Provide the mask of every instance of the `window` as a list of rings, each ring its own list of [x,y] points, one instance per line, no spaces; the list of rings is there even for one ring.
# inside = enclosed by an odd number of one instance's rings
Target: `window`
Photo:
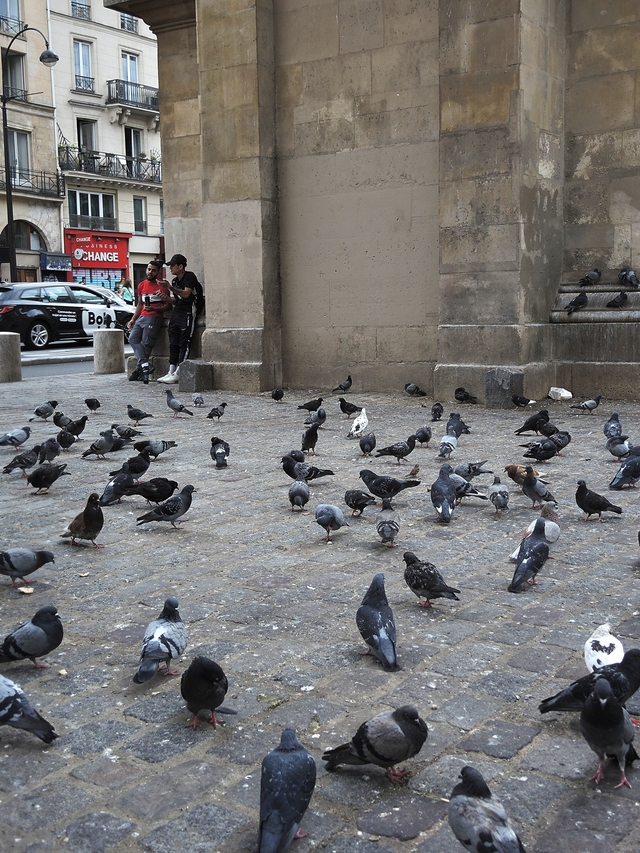
[[[120,13],[120,28],[129,32],[136,33],[138,32],[138,22],[136,17],[125,13]]]
[[[139,159],[142,153],[142,130],[134,128],[125,127],[125,151],[128,177],[135,178],[141,177],[144,169],[144,164]]]
[[[31,301],[41,301],[41,292],[40,288],[29,288],[22,291],[21,295],[21,299]]]
[[[75,287],[71,284],[70,289],[73,296],[73,301],[79,303],[100,305],[104,304],[104,299],[99,295],[80,287]]]
[[[30,167],[29,152],[29,134],[20,131],[12,130],[8,130],[9,154],[11,170],[11,176],[12,182],[15,187],[26,186],[31,186],[29,171]]]
[[[3,49],[2,54],[3,62],[6,57],[6,78],[4,81],[4,94],[8,99],[27,100],[27,94],[24,79],[24,55],[16,53],[9,53],[8,56]]]
[[[52,302],[59,302],[70,303],[71,299],[66,287],[60,285],[58,286],[50,286],[43,288],[43,301]]]
[[[46,245],[44,239],[33,225],[23,220],[16,220],[14,223],[14,240],[16,249],[23,250],[46,251]],[[0,246],[7,246],[7,229],[5,226],[0,237]]]
[[[81,151],[93,151],[97,150],[97,143],[96,136],[97,122],[92,120],[77,119],[77,132],[78,146]]]
[[[0,30],[6,33],[17,34],[22,27],[22,23],[19,18],[19,0],[0,0]]]
[[[164,205],[163,198],[162,198],[158,201],[160,201],[160,234],[164,236]]]
[[[121,67],[124,92],[124,99],[128,102],[137,102],[138,86],[138,56],[127,52],[122,52],[121,57]]]
[[[89,2],[83,2],[83,0],[71,0],[71,14],[73,17],[87,20],[91,20],[91,7]]]
[[[75,77],[75,86],[76,90],[90,92],[94,92],[94,80],[92,75],[91,52],[91,43],[77,40],[73,41]]]
[[[116,230],[115,207],[115,195],[103,193],[94,193],[76,190],[69,190],[68,195],[70,222],[71,227],[99,230]]]
[[[147,234],[146,209],[146,197],[135,197],[134,195],[133,200],[134,224],[134,232],[138,234]]]

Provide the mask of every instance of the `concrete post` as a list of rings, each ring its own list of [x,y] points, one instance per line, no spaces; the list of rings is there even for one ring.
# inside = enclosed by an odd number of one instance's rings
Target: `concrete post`
[[[94,332],[93,338],[94,344],[94,374],[102,374],[125,373],[124,344],[124,332],[118,329],[105,329]]]
[[[16,333],[6,332],[0,333],[0,383],[17,382],[22,381],[21,364],[20,335]]]

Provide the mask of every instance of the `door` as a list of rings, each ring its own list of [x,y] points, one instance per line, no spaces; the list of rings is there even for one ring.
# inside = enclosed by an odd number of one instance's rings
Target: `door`
[[[30,186],[29,159],[29,134],[23,132],[12,130],[8,130],[9,153],[11,168],[11,178],[12,182],[15,187],[25,186]]]

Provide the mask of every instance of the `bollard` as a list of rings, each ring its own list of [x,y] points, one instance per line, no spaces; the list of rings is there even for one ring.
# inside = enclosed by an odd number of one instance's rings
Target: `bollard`
[[[104,374],[125,373],[124,344],[124,331],[117,329],[104,329],[94,332],[93,336],[94,356],[94,374]]]
[[[17,382],[22,381],[21,362],[20,334],[9,332],[2,332],[0,335],[0,383]]]

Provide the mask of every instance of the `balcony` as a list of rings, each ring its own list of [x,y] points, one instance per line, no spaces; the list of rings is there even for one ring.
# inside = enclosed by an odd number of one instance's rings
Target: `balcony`
[[[12,100],[17,100],[25,102],[28,102],[28,94],[26,90],[8,85],[3,86],[3,92],[4,96],[7,101]]]
[[[58,162],[62,170],[86,173],[105,177],[149,183],[160,184],[162,180],[161,171],[161,165],[159,161],[101,152],[81,150],[74,146],[60,145],[58,149]]]
[[[88,230],[109,231],[117,231],[117,219],[109,217],[101,217],[77,214],[70,214],[69,227]]]
[[[0,16],[0,32],[13,35],[18,33],[24,28],[24,22],[14,18],[5,16]]]
[[[76,91],[81,91],[85,92],[94,93],[94,77],[87,77],[75,74],[75,87]]]
[[[90,4],[82,2],[76,2],[76,0],[72,0],[71,5],[71,11],[72,17],[87,20],[91,20],[91,8]]]
[[[138,19],[134,16],[124,13],[120,13],[120,29],[129,32],[134,33],[138,33]]]
[[[142,220],[134,219],[134,233],[140,235],[147,235],[147,224],[146,220]]]
[[[50,173],[42,171],[35,171],[16,167],[11,170],[11,180],[12,188],[15,193],[25,193],[54,198],[62,198],[65,194],[65,183],[64,176],[56,173]],[[0,191],[6,191],[6,182],[4,178],[4,170],[0,176]]]
[[[105,103],[108,105],[113,104],[119,104],[137,108],[141,110],[159,112],[159,104],[158,89],[119,79],[107,81],[108,89],[108,95]]]

